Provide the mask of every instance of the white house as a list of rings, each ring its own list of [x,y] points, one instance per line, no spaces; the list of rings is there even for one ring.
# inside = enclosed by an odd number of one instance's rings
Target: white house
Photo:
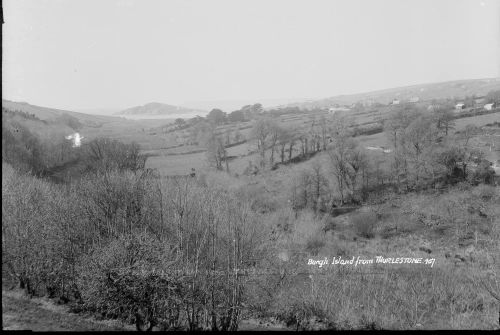
[[[420,100],[419,97],[413,97],[408,100],[412,103],[420,102],[418,101]]]
[[[81,137],[79,133],[76,133],[69,135],[65,137],[67,140],[71,140],[73,143],[72,147],[80,147],[81,145],[81,141],[84,137],[82,135]]]
[[[455,109],[458,111],[465,109],[465,104],[463,103],[459,103],[455,105]]]
[[[496,107],[494,103],[487,103],[489,104],[485,104],[484,107],[485,110],[489,110],[489,111],[495,108]]]
[[[339,106],[341,107],[333,107],[329,108],[328,112],[330,113],[328,114],[335,114],[337,112],[341,112],[350,111],[350,109],[344,106],[345,107]]]
[[[401,102],[397,99],[394,99],[392,102],[392,105],[397,105]]]

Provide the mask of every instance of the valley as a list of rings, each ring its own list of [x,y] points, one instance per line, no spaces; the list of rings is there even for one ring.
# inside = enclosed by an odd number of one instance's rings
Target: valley
[[[59,325],[35,325],[35,329],[110,330],[116,326],[79,320],[82,312],[104,320],[119,319],[122,327],[164,329],[209,329],[210,306],[202,300],[218,292],[235,292],[231,301],[213,297],[227,308],[236,307],[241,313],[225,325],[225,309],[217,309],[219,325],[247,330],[396,329],[496,329],[498,325],[498,240],[500,232],[499,210],[500,108],[486,109],[479,103],[457,112],[453,105],[473,94],[484,99],[498,99],[499,81],[469,81],[463,96],[448,97],[446,86],[456,95],[457,82],[388,91],[380,95],[368,94],[298,105],[264,108],[258,103],[227,114],[215,108],[203,117],[160,119],[89,115],[3,100],[3,193],[5,254],[7,284],[22,286],[28,295],[64,299],[76,315],[65,311]],[[10,329],[24,328],[17,309],[29,303],[7,292],[4,319]],[[369,99],[412,96],[416,92],[426,92],[418,102],[361,104]],[[198,306],[189,312],[200,314],[198,322],[176,310],[183,298]],[[166,295],[144,300],[147,295],[167,291],[167,284],[176,286],[176,299]],[[83,137],[80,146],[74,147],[64,137],[76,132]],[[27,305],[25,310],[34,315],[47,313]],[[21,254],[33,260],[29,267],[21,261]],[[238,268],[247,269],[249,274],[238,276]],[[199,291],[184,285],[192,281]],[[46,241],[60,245],[52,250]],[[325,257],[337,263],[322,264]],[[346,110],[334,110],[343,102]],[[62,258],[61,249],[70,256]]]

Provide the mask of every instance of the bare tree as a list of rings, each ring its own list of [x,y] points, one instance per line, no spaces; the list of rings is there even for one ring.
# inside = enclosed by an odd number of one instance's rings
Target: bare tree
[[[285,154],[287,143],[291,148],[292,146],[293,136],[292,132],[287,129],[280,127],[279,130],[277,142],[278,145],[280,150],[280,155],[281,163],[284,163],[285,159]],[[289,155],[289,159],[291,159],[291,152]]]
[[[251,131],[251,137],[256,141],[257,147],[261,157],[261,167],[265,167],[265,154],[267,147],[268,143],[268,139],[272,130],[269,126],[269,119],[259,118],[255,123]]]
[[[295,144],[296,140],[295,136],[292,135],[292,136],[289,142],[288,153],[288,160],[290,161],[292,158],[293,148]]]
[[[464,130],[460,132],[459,139],[463,140],[464,141],[463,146],[468,146],[470,139],[477,135],[481,133],[481,129],[475,125],[471,124],[467,124]]]
[[[345,202],[345,194],[347,187],[346,183],[348,174],[350,168],[348,164],[347,158],[353,145],[352,140],[346,136],[341,136],[336,138],[334,145],[329,151],[328,149],[328,155],[330,159],[333,174],[337,183],[338,190],[340,194],[342,206]]]
[[[144,169],[147,157],[146,155],[140,153],[140,148],[138,144],[134,142],[126,144],[119,141],[105,138],[98,138],[85,145],[83,149],[85,162],[88,170],[97,171],[104,171],[108,172],[115,169],[122,171],[125,170],[130,170],[134,172]]]
[[[400,139],[400,144],[403,153],[408,159],[411,165],[413,176],[415,179],[415,183],[418,187],[421,176],[425,175],[424,171],[425,165],[425,157],[431,153],[427,151],[436,143],[438,131],[431,118],[423,115],[412,121],[404,131],[404,135]]]
[[[311,176],[310,181],[312,185],[312,207],[315,212],[317,212],[322,209],[324,203],[328,201],[327,197],[328,193],[328,180],[324,175],[321,166],[320,162],[316,160],[313,163],[311,170]]]
[[[323,151],[326,151],[327,148],[329,135],[330,131],[330,127],[327,119],[323,116],[321,116],[319,120],[320,133],[322,148]]]
[[[444,132],[445,136],[448,136],[449,130],[453,129],[455,125],[454,117],[453,112],[453,107],[449,105],[439,105],[432,109],[434,119],[435,119],[437,129]]]
[[[269,137],[268,141],[269,145],[269,149],[271,150],[270,159],[270,165],[272,166],[274,163],[274,154],[280,138],[280,133],[282,132],[282,128],[275,122],[274,121],[270,121],[268,125],[269,129]]]
[[[227,156],[227,152],[222,139],[214,134],[208,139],[207,146],[207,151],[206,153],[208,161],[210,165],[218,170],[222,170],[223,163],[227,164],[226,165],[226,171],[229,171]]]

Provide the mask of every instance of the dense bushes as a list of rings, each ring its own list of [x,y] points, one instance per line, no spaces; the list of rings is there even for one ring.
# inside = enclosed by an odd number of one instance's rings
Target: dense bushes
[[[99,172],[116,170],[121,171],[129,170],[134,172],[139,170],[144,169],[147,157],[140,153],[140,147],[135,143],[127,144],[119,141],[106,138],[99,138],[93,140],[82,147],[83,152],[82,155],[87,167],[87,171],[99,171]]]
[[[108,318],[120,318],[124,320],[140,322],[145,320],[136,320],[139,314],[153,326],[165,318],[172,308],[180,308],[179,295],[182,285],[181,277],[171,270],[170,264],[175,262],[175,255],[167,244],[148,234],[140,233],[136,235],[123,235],[102,247],[95,246],[89,254],[84,256],[79,266],[78,287],[82,293],[83,308]],[[168,315],[169,326],[176,327],[179,323],[179,319],[172,320],[172,316]],[[178,316],[181,311],[177,311]]]
[[[347,329],[374,328],[407,329],[434,322],[432,315],[440,314],[439,328],[465,327],[477,328],[497,310],[492,298],[469,281],[462,270],[449,268],[389,270],[379,274],[342,270],[322,269],[322,273],[316,273],[306,266],[305,257],[325,255],[328,242],[322,232],[328,224],[328,217],[309,211],[279,210],[262,217],[249,210],[249,205],[238,201],[222,190],[214,190],[198,184],[194,179],[164,180],[149,174],[122,172],[95,175],[70,186],[56,186],[29,176],[20,175],[4,164],[2,177],[3,209],[3,262],[5,271],[31,294],[59,296],[80,301],[79,308],[107,318],[116,318],[135,323],[140,330],[155,326],[161,329],[235,329],[244,307],[258,317],[274,317],[298,329]],[[482,197],[492,204],[498,196],[498,190],[483,186],[464,192],[456,191],[439,201],[427,199],[434,207],[416,199],[402,205],[411,210],[409,203],[426,208],[430,218],[446,218],[448,212],[453,214],[452,220],[461,225],[458,218],[468,219],[469,228],[492,222],[497,214],[492,208],[479,206]],[[271,226],[281,229],[275,241],[268,243],[270,232],[260,224],[260,218],[269,218]],[[359,214],[353,222],[376,223],[374,214]],[[238,276],[237,268],[250,269],[258,269],[255,276]],[[287,256],[277,257],[276,252],[282,248],[289,251]],[[487,232],[494,238],[498,235],[498,227]],[[135,212],[126,209],[132,207],[139,210]],[[298,252],[306,249],[306,256]]]
[[[309,290],[287,290],[281,294],[287,297],[285,307],[278,312],[280,317],[301,328],[310,329],[318,329],[323,323],[331,329],[414,329],[421,324],[428,325],[432,322],[436,322],[436,328],[475,328],[485,326],[477,321],[477,316],[486,313],[492,318],[496,310],[494,301],[474,286],[460,270],[450,268],[442,269],[420,269],[412,268],[397,270],[379,270],[380,274],[370,274],[369,271],[343,268],[331,268],[313,276]],[[441,314],[440,321],[434,318],[436,314]],[[317,319],[315,323],[311,322],[313,318]]]
[[[19,282],[20,286],[26,289],[29,294],[43,294],[67,296],[72,289],[74,267],[80,246],[78,239],[82,227],[73,224],[74,207],[71,201],[73,197],[69,194],[64,195],[58,187],[28,176],[23,176],[16,173],[10,173],[2,179],[2,203],[3,215],[2,219],[3,247],[3,263],[8,269],[11,277]]]
[[[351,216],[351,220],[358,235],[366,238],[370,238],[374,237],[377,219],[375,212],[362,212]]]
[[[250,214],[248,205],[239,202],[223,191],[212,190],[200,185],[194,180],[164,180],[148,172],[112,171],[90,174],[75,183],[66,186],[54,185],[32,177],[18,174],[5,166],[6,173],[2,176],[3,210],[3,264],[12,278],[33,295],[46,294],[81,300],[83,309],[111,317],[143,323],[190,329],[206,328],[228,330],[237,328],[242,306],[246,298],[245,279],[236,269],[251,267],[260,256],[259,245],[266,233]]]

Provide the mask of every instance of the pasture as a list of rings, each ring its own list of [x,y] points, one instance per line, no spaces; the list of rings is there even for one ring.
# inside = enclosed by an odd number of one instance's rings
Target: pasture
[[[204,152],[205,148],[199,145],[183,145],[176,141],[176,132],[165,134],[148,134],[147,130],[143,132],[137,128],[147,127],[148,123],[141,120],[136,126],[128,125],[118,131],[109,131],[110,136],[126,141],[135,141],[142,145],[144,152],[151,155],[147,162],[149,168],[157,168],[164,175],[177,175],[188,174],[191,168],[195,168],[199,172],[208,170],[207,157]],[[240,131],[247,140],[245,143],[227,148],[227,153],[230,158],[229,165],[231,173],[241,175],[248,166],[250,161],[255,165],[258,157],[256,153],[256,145],[250,138],[250,127]],[[289,129],[306,128],[314,121],[326,116],[320,113],[310,115],[296,116],[281,116],[276,118],[280,125]],[[500,112],[497,113],[464,118],[455,120],[455,132],[464,129],[466,125],[471,124],[481,126],[500,120]],[[362,135],[355,137],[363,148],[374,147],[391,148],[386,133],[382,132],[371,135]],[[483,148],[492,141],[496,143],[498,139],[494,136],[486,137],[482,136],[472,140],[479,147]],[[233,131],[241,128],[241,125],[227,125],[219,128],[221,132]],[[352,122],[356,124],[362,120],[369,122],[374,120],[362,115],[354,115]],[[378,151],[372,151],[368,154],[384,158],[384,154]],[[487,156],[494,159],[497,154],[494,150],[490,153],[489,146]],[[299,155],[299,147],[295,146],[292,157]],[[332,119],[331,115],[326,115],[327,120]]]

